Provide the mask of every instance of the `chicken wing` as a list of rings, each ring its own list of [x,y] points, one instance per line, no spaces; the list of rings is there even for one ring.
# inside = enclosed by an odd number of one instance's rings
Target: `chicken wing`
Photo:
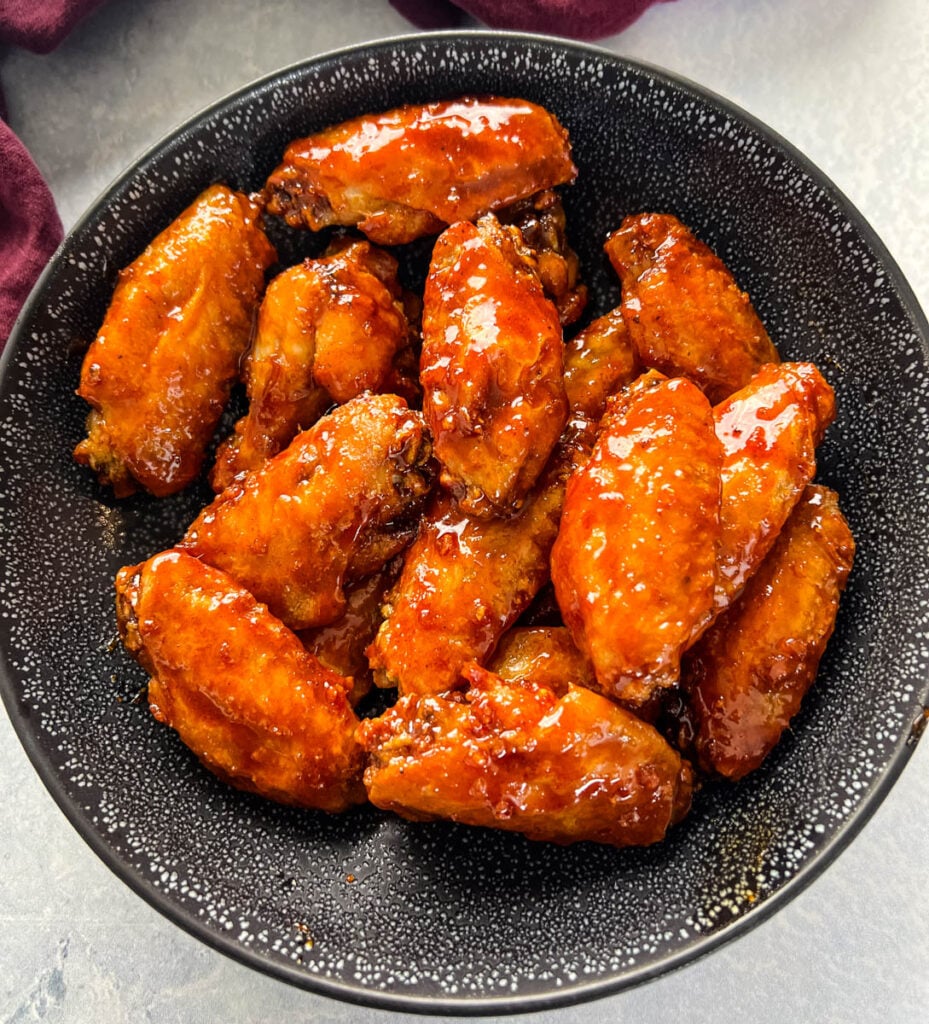
[[[255,468],[285,447],[300,430],[310,427],[333,402],[344,403],[368,390],[380,391],[394,384],[393,375],[398,351],[410,345],[411,330],[406,316],[394,258],[364,241],[339,245],[326,255],[287,269],[270,283],[259,312],[257,333],[243,367],[249,402],[248,412],[235,426],[234,434],[219,448],[211,479],[215,491],[222,491],[238,473]]]
[[[593,667],[588,658],[578,650],[566,626],[550,627],[516,627],[504,633],[487,665],[489,671],[508,681],[528,681],[552,690],[558,697],[567,693],[570,684],[598,691],[600,690]]]
[[[232,785],[284,803],[337,812],[365,800],[361,780],[363,753],[355,738],[357,721],[346,696],[346,681],[304,650],[297,638],[248,593],[221,572],[180,551],[161,553],[141,565],[121,569],[116,582],[118,619],[125,646],[151,675],[147,694],[153,716],[172,727],[206,767]]]
[[[228,573],[294,630],[331,623],[345,611],[344,584],[375,572],[405,547],[415,532],[416,518],[432,483],[431,449],[421,415],[396,396],[363,395],[339,407],[295,438],[288,448],[256,470],[239,477],[198,516],[178,546]]]
[[[717,615],[734,599],[764,558],[816,470],[815,449],[835,415],[834,392],[812,363],[767,364],[753,377],[752,381],[714,409],[716,432],[723,446],[721,524],[717,584],[714,605]]]
[[[693,771],[654,729],[608,699],[574,685],[560,698],[546,687],[527,682],[508,682],[472,664],[465,671],[471,686],[464,695],[404,697],[379,719],[363,721],[358,736],[371,757],[364,779],[371,803],[412,820],[444,819],[523,833],[529,838],[564,844],[585,840],[622,846],[656,843],[689,810]]]
[[[837,495],[825,487],[808,486],[770,553],[748,583],[743,594],[685,657],[682,683],[689,700],[684,729],[704,770],[735,781],[757,768],[778,742],[814,681],[821,657],[834,628],[840,596],[852,567],[855,547],[851,532],[838,507]]]
[[[592,660],[602,691],[635,705],[644,703],[656,689],[677,682],[680,655],[711,615],[715,581],[719,526],[721,446],[715,434],[711,407],[697,386],[682,378],[668,380],[651,370],[610,401],[590,460],[568,480],[561,525],[551,556],[552,579],[564,620],[579,648]]]
[[[466,662],[485,660],[502,634],[516,620],[549,577],[549,555],[558,529],[566,480],[573,467],[587,455],[583,439],[570,438],[559,446],[540,480],[517,514],[508,518],[480,518],[463,511],[446,491],[436,492],[416,538],[407,551],[400,577],[385,603],[386,617],[368,653],[377,686],[398,686],[401,694],[439,693],[461,685],[461,670]]]
[[[411,105],[348,121],[291,143],[264,187],[268,211],[284,218],[288,224],[317,230],[332,224],[356,226],[377,244],[397,245],[437,232],[460,220],[472,220],[484,213],[554,186],[573,181],[577,172],[571,159],[568,135],[552,114],[537,105],[518,99],[468,97],[423,105]]]
[[[521,256],[511,228],[502,228],[491,214],[475,225],[463,221],[446,230],[436,242],[424,295],[421,373],[424,412],[442,469],[440,481],[456,495],[463,509],[478,515],[511,514],[521,504],[546,462],[567,420],[567,406],[563,377],[563,344],[557,311],[544,294],[531,261]]]
[[[246,197],[217,184],[208,189],[166,229],[122,273],[103,323],[84,360],[78,394],[92,406],[87,423],[88,436],[73,451],[77,461],[90,467],[120,497],[133,493],[139,486],[160,497],[182,490],[198,476],[210,441],[226,403],[249,339],[268,267],[276,260],[275,250],[264,235],[257,206]]]
[[[626,218],[604,245],[608,256],[623,285],[622,307],[634,346],[644,366],[655,368],[669,376],[685,376],[698,384],[715,404],[749,382],[753,374],[764,364],[779,361],[778,354],[746,293],[740,290],[724,263],[672,215],[648,213]]]
[[[517,227],[524,243],[533,259],[545,293],[556,306],[562,325],[568,325],[578,320],[586,307],[588,294],[586,286],[579,279],[579,259],[567,241],[566,218],[560,195],[549,189],[496,212],[500,223]]]
[[[633,380],[638,375],[640,368],[621,310],[617,308],[593,321],[565,344],[564,377],[567,398],[572,414],[582,413],[587,420],[599,421],[605,412],[608,398]]]

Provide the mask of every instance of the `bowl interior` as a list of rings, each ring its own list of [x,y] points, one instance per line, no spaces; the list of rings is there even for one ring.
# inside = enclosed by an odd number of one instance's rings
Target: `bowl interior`
[[[424,36],[362,47],[294,67],[239,93],[178,130],[117,181],[71,233],[32,296],[5,354],[0,413],[4,539],[3,692],[12,721],[44,781],[81,834],[122,878],[169,917],[215,947],[290,982],[350,1000],[416,1010],[481,1013],[536,1008],[615,990],[684,962],[762,918],[817,873],[858,829],[901,769],[927,688],[927,323],[881,242],[831,185],[787,144],[723,101],[668,75],[588,47],[539,38],[473,33]],[[467,93],[521,95],[551,108],[570,131],[580,177],[565,197],[570,233],[592,293],[591,315],[615,306],[620,290],[600,247],[626,213],[649,209],[674,212],[722,255],[750,295],[784,358],[815,360],[837,391],[839,415],[821,451],[819,479],[838,490],[858,543],[857,561],[819,677],[798,720],[761,771],[738,786],[704,788],[689,818],[660,846],[626,852],[586,845],[563,849],[454,825],[410,825],[367,808],[338,817],[288,810],[228,789],[202,769],[171,732],[155,723],[141,698],[145,677],[115,643],[112,579],[117,569],[174,543],[208,497],[202,488],[159,502],[139,497],[116,503],[69,456],[82,434],[85,406],[74,395],[81,359],[106,309],[118,272],[211,181],[257,190],[292,138],[363,112]],[[274,238],[288,262],[319,249],[320,240],[278,228]],[[410,285],[421,283],[427,246],[407,249],[402,262]]]

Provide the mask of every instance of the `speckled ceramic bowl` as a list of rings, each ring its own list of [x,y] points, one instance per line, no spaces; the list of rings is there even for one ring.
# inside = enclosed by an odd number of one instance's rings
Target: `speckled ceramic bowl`
[[[238,93],[173,133],[110,188],[70,234],[29,301],[4,357],[0,420],[3,485],[3,694],[17,731],[48,788],[86,841],[130,886],[177,923],[222,952],[297,985],[363,1003],[432,1012],[481,1013],[539,1008],[612,992],[679,965],[760,921],[816,876],[870,816],[908,758],[927,693],[927,611],[929,607],[927,323],[891,258],[860,216],[804,158],[750,117],[693,85],[591,48],[538,38],[473,33],[388,41],[300,64]],[[818,682],[794,727],[760,772],[737,786],[704,789],[689,817],[663,845],[639,851],[537,845],[515,836],[441,824],[413,826],[369,808],[339,817],[286,810],[228,789],[202,770],[172,732],[156,724],[139,698],[145,678],[115,644],[112,580],[116,569],[173,543],[206,498],[201,488],[167,500],[113,501],[70,459],[87,411],[74,394],[82,353],[104,314],[117,272],[208,183],[220,180],[249,191],[260,186],[291,138],[359,113],[468,92],[520,95],[550,106],[571,132],[580,175],[565,204],[597,313],[615,305],[619,288],[601,252],[602,241],[627,212],[672,210],[721,253],[751,295],[785,358],[815,359],[837,389],[839,416],[822,449],[820,479],[839,490],[859,544],[857,563]],[[312,241],[279,232],[282,249],[293,259]],[[414,249],[406,269],[421,274],[424,249]]]

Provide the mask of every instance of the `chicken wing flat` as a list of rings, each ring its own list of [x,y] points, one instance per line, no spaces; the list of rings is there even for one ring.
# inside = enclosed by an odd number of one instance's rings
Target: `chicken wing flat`
[[[606,252],[623,285],[622,307],[634,346],[644,366],[655,368],[669,376],[684,376],[696,382],[716,404],[747,383],[763,364],[779,361],[778,354],[745,292],[741,291],[724,263],[673,216],[666,214],[647,213],[626,218],[605,244]]]
[[[565,344],[564,377],[567,398],[572,414],[581,413],[591,421],[599,421],[605,412],[608,398],[633,380],[640,371],[638,359],[631,342],[621,309],[617,308],[593,321]]]
[[[735,781],[757,768],[774,747],[798,710],[815,678],[819,663],[834,628],[840,594],[851,571],[855,547],[851,532],[838,507],[837,495],[825,487],[809,486],[786,524],[771,552],[748,583],[742,596],[724,613],[685,658],[682,685],[689,696],[686,729],[693,737],[693,745],[702,769]]]
[[[482,214],[557,185],[573,181],[576,175],[567,134],[551,113],[522,99],[468,97],[424,105],[408,105],[379,114],[362,116],[291,143],[264,187],[268,211],[284,218],[292,226],[318,230],[329,225],[357,226],[370,240],[383,245],[403,244],[462,220],[473,220]]]
[[[568,629],[563,626],[539,627],[516,627],[504,633],[486,667],[489,671],[508,681],[528,681],[551,690],[560,697],[568,692],[569,684],[600,691],[593,666],[589,660],[576,646]]]
[[[572,324],[580,318],[586,306],[588,294],[586,286],[579,280],[579,259],[568,243],[565,214],[560,195],[549,189],[496,212],[500,223],[517,227],[524,243],[534,259],[538,275],[546,294],[556,306],[562,325]]]
[[[430,445],[421,415],[396,396],[364,395],[336,408],[259,469],[239,477],[196,518],[179,546],[232,576],[293,630],[333,623],[345,610],[344,584],[374,573],[405,546],[415,532],[416,518],[433,479]]]
[[[544,685],[505,681],[473,664],[466,671],[471,686],[464,695],[404,697],[379,719],[363,721],[358,733],[371,758],[364,779],[372,803],[412,820],[443,819],[518,832],[532,839],[564,844],[585,840],[621,846],[646,845],[662,839],[668,828],[688,812],[692,790],[692,770],[654,729],[606,698],[573,685],[560,698]]]
[[[435,451],[442,468],[440,481],[455,494],[463,509],[479,515],[510,514],[518,508],[544,466],[567,420],[567,406],[563,377],[563,343],[557,311],[545,296],[531,261],[521,256],[511,229],[503,228],[491,214],[475,225],[464,221],[446,230],[435,244],[424,296],[421,371],[424,415],[434,438]]]
[[[87,423],[88,436],[73,451],[77,461],[90,467],[120,498],[141,487],[159,497],[182,490],[198,476],[251,335],[253,321],[264,287],[265,271],[277,258],[260,225],[259,208],[246,197],[217,184],[208,189],[166,229],[122,272],[104,321],[84,360],[78,394],[92,406]]]
[[[681,653],[709,619],[712,610],[719,531],[721,445],[716,437],[710,404],[696,386],[683,378],[668,380],[651,370],[610,401],[590,460],[568,480],[560,529],[551,555],[552,579],[564,620],[580,650],[591,659],[603,692],[635,705],[644,703],[655,690],[677,682]]]
[[[510,518],[480,518],[463,511],[448,492],[437,491],[416,538],[406,553],[400,578],[385,602],[386,617],[368,653],[377,686],[397,686],[402,694],[436,694],[462,685],[461,670],[469,660],[483,661],[493,650],[500,636],[514,623],[549,577],[549,554],[559,527],[566,479],[574,466],[588,454],[582,442],[572,438],[559,446],[542,477],[518,513]]]
[[[835,393],[812,363],[767,364],[753,377],[752,381],[714,409],[717,435],[723,445],[721,527],[717,583],[714,603],[716,614],[728,606],[764,558],[816,470],[815,449],[835,415]]]
[[[337,812],[365,800],[361,779],[363,753],[355,738],[356,719],[346,695],[346,682],[302,648],[297,638],[248,593],[221,572],[182,552],[169,550],[138,566],[122,568],[116,582],[118,619],[125,646],[151,675],[147,696],[153,715],[174,729],[206,767],[232,785],[284,803]]]
[[[285,447],[299,431],[312,425],[332,403],[343,403],[367,391],[382,391],[392,380],[397,352],[410,345],[410,326],[406,317],[394,258],[363,240],[343,245],[320,259],[310,259],[281,273],[270,283],[259,312],[257,333],[243,368],[249,402],[248,412],[236,425],[233,435],[219,448],[212,475],[213,489],[222,491],[238,473],[255,468]]]
[[[301,630],[297,634],[303,645],[325,665],[342,676],[353,679],[350,701],[355,706],[369,692],[373,684],[373,677],[365,651],[375,637],[382,620],[381,609],[388,591],[395,580],[400,568],[399,556],[376,573],[348,585],[344,589],[346,604],[344,613],[331,624],[313,629]]]

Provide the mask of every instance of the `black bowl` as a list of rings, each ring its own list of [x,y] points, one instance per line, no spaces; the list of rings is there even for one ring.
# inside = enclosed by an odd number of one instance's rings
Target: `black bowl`
[[[361,1003],[430,1012],[483,1013],[539,1008],[606,994],[682,964],[765,918],[819,873],[871,815],[912,752],[927,695],[929,563],[927,527],[927,323],[893,261],[861,217],[807,160],[759,123],[724,101],[668,74],[582,45],[525,36],[471,33],[427,35],[359,47],[290,68],[238,93],[177,130],[111,186],[64,242],[25,308],[4,356],[0,432],[3,476],[3,696],[18,734],[48,788],[82,836],[117,874],[168,917],[217,949],[293,984]],[[74,395],[82,353],[103,316],[118,272],[211,181],[257,190],[291,138],[359,113],[469,92],[523,96],[551,107],[571,133],[580,174],[565,203],[597,314],[615,305],[619,290],[600,246],[628,211],[675,212],[724,257],[749,293],[785,358],[815,360],[836,388],[840,413],[822,449],[819,479],[837,489],[858,541],[858,559],[818,681],[793,728],[761,770],[740,785],[704,789],[688,819],[657,847],[626,852],[586,845],[563,849],[505,834],[440,824],[411,825],[367,808],[339,817],[284,809],[226,788],[200,767],[171,731],[155,723],[140,697],[145,677],[115,643],[112,579],[118,569],[174,542],[207,497],[203,487],[164,501],[112,501],[71,458],[87,410]],[[289,259],[316,242],[281,230],[279,242]],[[406,272],[422,274],[421,255],[414,247]]]

